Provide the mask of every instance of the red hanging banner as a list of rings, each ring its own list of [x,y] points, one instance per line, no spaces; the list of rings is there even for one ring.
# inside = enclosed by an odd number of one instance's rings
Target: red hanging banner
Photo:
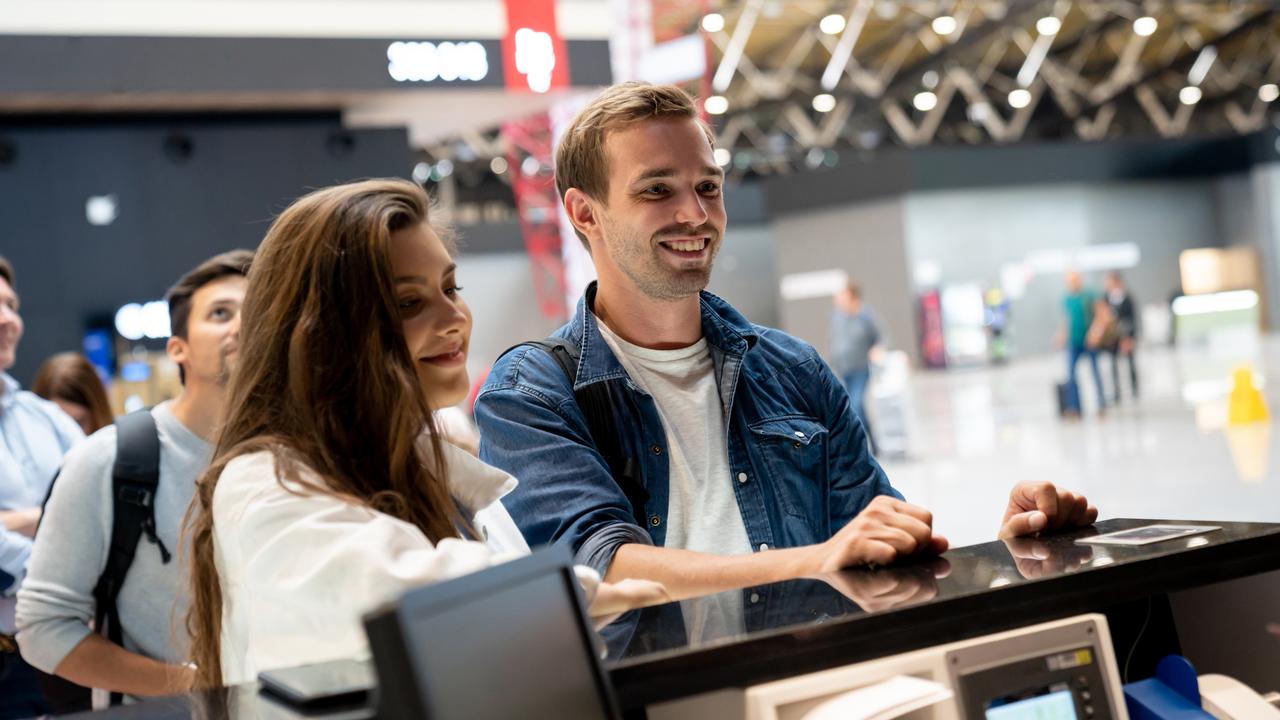
[[[511,91],[543,93],[552,89],[568,87],[570,82],[568,57],[566,46],[557,29],[555,0],[505,0],[507,19],[507,31],[503,41],[504,75],[507,89]]]

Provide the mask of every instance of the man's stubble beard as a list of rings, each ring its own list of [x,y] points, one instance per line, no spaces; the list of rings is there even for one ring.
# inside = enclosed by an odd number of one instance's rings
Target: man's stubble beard
[[[715,233],[710,244],[711,257],[704,267],[673,272],[664,266],[657,256],[658,251],[652,237],[642,237],[623,229],[606,225],[605,242],[616,265],[644,295],[652,299],[662,301],[678,301],[699,293],[707,287],[716,255],[719,249],[719,235]]]
[[[225,352],[221,352],[219,358],[219,367],[216,379],[217,386],[225,389],[229,383],[231,378],[231,374],[234,369],[234,363],[230,360]]]

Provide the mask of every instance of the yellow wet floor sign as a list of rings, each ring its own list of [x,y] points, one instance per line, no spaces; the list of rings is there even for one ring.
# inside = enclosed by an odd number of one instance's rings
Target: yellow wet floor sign
[[[1237,425],[1262,422],[1266,422],[1269,418],[1269,414],[1264,396],[1254,382],[1253,370],[1245,365],[1236,369],[1233,374],[1233,387],[1230,394],[1228,408],[1228,425]]]

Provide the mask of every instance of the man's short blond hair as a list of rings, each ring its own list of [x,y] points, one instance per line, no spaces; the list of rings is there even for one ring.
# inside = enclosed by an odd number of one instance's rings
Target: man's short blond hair
[[[609,133],[646,120],[696,119],[714,149],[715,133],[699,116],[695,99],[678,86],[653,84],[633,81],[610,86],[587,105],[573,120],[565,131],[556,150],[555,173],[557,188],[562,201],[570,188],[576,188],[595,200],[605,200],[608,190],[608,166],[605,145]]]

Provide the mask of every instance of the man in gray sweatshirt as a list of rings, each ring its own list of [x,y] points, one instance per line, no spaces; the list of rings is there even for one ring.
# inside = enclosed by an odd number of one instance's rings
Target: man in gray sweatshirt
[[[229,375],[237,350],[239,319],[252,252],[238,249],[209,259],[180,279],[168,294],[172,334],[165,351],[178,365],[183,388],[178,396],[151,409],[160,442],[159,481],[154,502],[156,543],[141,540],[117,600],[123,648],[93,631],[89,624],[95,613],[94,588],[106,565],[113,526],[112,473],[117,447],[116,427],[109,426],[89,437],[68,454],[48,502],[17,603],[18,642],[23,657],[35,667],[80,685],[135,696],[174,694],[187,688],[191,678],[182,623],[188,605],[181,554],[177,552],[183,519],[194,492],[194,482],[207,465]]]

